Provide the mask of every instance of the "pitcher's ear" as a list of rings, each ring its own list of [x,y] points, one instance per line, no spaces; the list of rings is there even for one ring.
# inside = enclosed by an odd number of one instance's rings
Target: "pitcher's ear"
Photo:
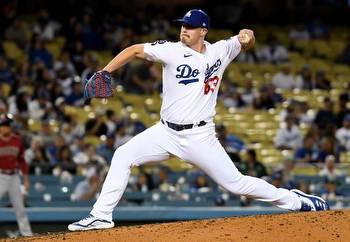
[[[204,28],[202,28],[201,31],[201,35],[204,36],[208,33],[208,29]]]

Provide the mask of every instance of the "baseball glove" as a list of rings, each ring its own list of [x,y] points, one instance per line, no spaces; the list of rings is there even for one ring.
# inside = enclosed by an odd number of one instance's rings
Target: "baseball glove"
[[[111,74],[107,71],[97,71],[88,81],[87,79],[83,82],[84,96],[85,101],[89,100],[92,98],[107,98],[111,96],[112,96],[113,92],[112,87]]]

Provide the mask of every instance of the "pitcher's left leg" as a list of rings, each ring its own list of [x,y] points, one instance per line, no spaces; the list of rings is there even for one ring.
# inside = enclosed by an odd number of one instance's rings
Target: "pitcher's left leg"
[[[266,182],[265,180],[253,177],[242,175],[235,166],[215,136],[200,142],[190,142],[191,144],[185,159],[199,167],[211,177],[214,181],[227,190],[237,195],[245,195],[261,201],[270,202],[279,207],[284,209],[295,210],[300,210],[301,206],[301,202],[299,198],[295,193],[283,188],[278,188]]]

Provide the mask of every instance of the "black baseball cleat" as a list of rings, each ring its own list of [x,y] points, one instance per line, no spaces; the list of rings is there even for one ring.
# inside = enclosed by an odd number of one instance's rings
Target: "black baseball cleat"
[[[320,197],[303,193],[302,191],[296,189],[291,190],[291,191],[298,195],[302,203],[300,211],[321,211],[330,210],[329,205],[325,200]]]

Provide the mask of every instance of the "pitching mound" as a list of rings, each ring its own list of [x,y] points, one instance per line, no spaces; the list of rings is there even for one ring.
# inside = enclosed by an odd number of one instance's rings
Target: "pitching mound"
[[[350,241],[350,210],[345,210],[341,211],[314,212],[304,213],[292,213],[276,215],[269,215],[216,219],[158,224],[153,224],[140,226],[118,227],[107,230],[79,232],[73,232],[61,233],[53,235],[39,236],[26,239],[21,238],[21,241],[81,241],[85,242],[92,241],[165,241],[249,241],[343,241]]]

